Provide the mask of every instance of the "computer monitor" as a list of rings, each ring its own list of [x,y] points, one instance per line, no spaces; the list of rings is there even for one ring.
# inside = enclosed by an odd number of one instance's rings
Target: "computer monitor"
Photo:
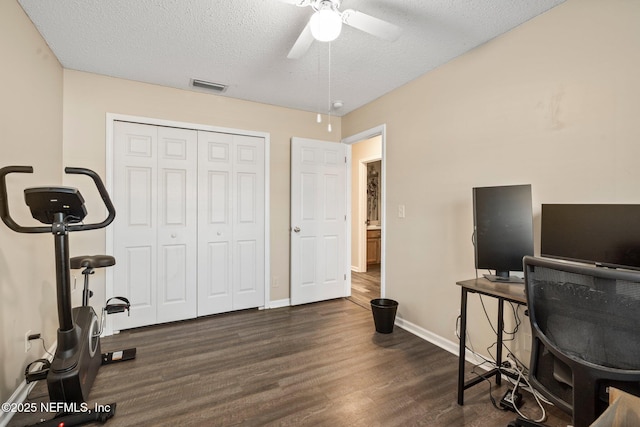
[[[495,270],[495,275],[485,274],[486,279],[493,281],[524,283],[521,278],[510,275],[510,271],[523,271],[522,260],[525,255],[533,255],[533,227],[531,185],[510,185],[508,186],[480,187],[473,188],[473,208],[474,230],[475,264],[476,269],[482,269]]]
[[[640,269],[640,205],[634,204],[542,204],[541,234],[541,256],[591,263],[607,267],[620,267],[636,269]]]

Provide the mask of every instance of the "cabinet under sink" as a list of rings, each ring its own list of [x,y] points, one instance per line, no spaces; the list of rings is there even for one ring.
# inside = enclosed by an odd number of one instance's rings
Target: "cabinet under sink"
[[[367,248],[366,252],[367,256],[367,264],[379,264],[381,257],[381,230],[380,226],[367,226]],[[376,227],[378,228],[371,228]]]

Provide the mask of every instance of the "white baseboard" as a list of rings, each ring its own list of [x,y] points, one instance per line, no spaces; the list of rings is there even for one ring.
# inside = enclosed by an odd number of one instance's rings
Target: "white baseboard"
[[[37,382],[33,382],[28,384],[27,385],[26,380],[23,379],[19,386],[16,389],[7,401],[6,403],[10,404],[16,404],[24,402],[28,395],[35,386]],[[14,414],[13,412],[0,411],[0,427],[6,427],[12,418]],[[55,351],[57,343],[57,341],[52,344],[52,346],[48,349],[48,353],[40,357],[43,359],[52,360],[52,355]]]
[[[28,395],[35,386],[36,382],[28,384],[23,380],[18,387],[6,402],[8,405],[23,403]],[[5,412],[4,410],[0,412],[0,427],[6,427],[12,418],[15,412]]]
[[[408,321],[398,317],[396,317],[395,324],[405,330],[459,357],[459,344],[451,341],[418,326]],[[468,349],[465,352],[465,360],[475,365],[478,365],[487,371],[489,368],[482,364],[485,359],[477,355]]]
[[[290,303],[290,299],[289,298],[285,299],[272,301],[270,301],[270,306],[268,307],[272,309],[275,308],[287,307],[291,305]]]

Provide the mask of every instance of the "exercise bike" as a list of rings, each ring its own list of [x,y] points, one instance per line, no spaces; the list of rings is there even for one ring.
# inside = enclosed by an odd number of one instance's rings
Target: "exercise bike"
[[[69,233],[103,228],[109,225],[115,218],[115,209],[99,176],[91,170],[83,168],[65,168],[65,173],[87,175],[92,179],[108,211],[107,217],[100,223],[85,224],[82,222],[87,214],[82,195],[76,188],[66,187],[42,187],[28,188],[24,190],[25,201],[31,211],[32,217],[47,226],[21,226],[14,221],[9,212],[6,182],[6,176],[11,173],[33,173],[33,168],[29,166],[10,166],[0,169],[0,218],[12,230],[19,233],[53,233],[55,247],[55,257],[57,304],[59,327],[57,333],[57,348],[46,377],[49,395],[51,402],[79,403],[86,402],[91,388],[101,364],[121,360],[128,360],[135,357],[135,349],[102,355],[100,351],[100,335],[104,318],[99,323],[96,313],[88,303],[91,292],[88,288],[88,276],[93,273],[93,269],[115,264],[113,257],[105,256],[84,257],[84,261],[75,259],[74,266],[85,267],[85,288],[83,292],[83,305],[72,309],[71,304],[71,291],[69,245]],[[129,302],[123,298],[119,298],[117,303],[107,307],[103,312],[117,312],[129,309]]]
[[[108,255],[84,255],[70,258],[69,262],[70,270],[83,269],[81,274],[84,276],[83,284],[82,301],[82,307],[88,307],[90,298],[93,294],[89,286],[89,279],[90,275],[94,274],[96,268],[109,267],[115,265],[115,257]],[[104,329],[105,321],[107,315],[125,312],[130,313],[130,303],[128,299],[124,297],[118,296],[109,298],[102,310],[98,329],[93,332],[92,336],[97,337],[101,336]],[[134,347],[129,349],[102,354],[102,365],[134,359],[137,351]],[[95,346],[93,341],[91,347],[96,346],[95,352],[99,352],[99,339]]]

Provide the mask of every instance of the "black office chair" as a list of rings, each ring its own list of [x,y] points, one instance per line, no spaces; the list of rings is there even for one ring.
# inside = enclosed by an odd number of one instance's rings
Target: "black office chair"
[[[565,412],[572,415],[574,427],[588,427],[608,406],[608,387],[612,386],[640,397],[640,271],[613,269],[527,256],[524,260],[525,282],[528,308],[533,340],[529,376],[532,386]],[[535,424],[519,418],[512,426],[530,426]]]

